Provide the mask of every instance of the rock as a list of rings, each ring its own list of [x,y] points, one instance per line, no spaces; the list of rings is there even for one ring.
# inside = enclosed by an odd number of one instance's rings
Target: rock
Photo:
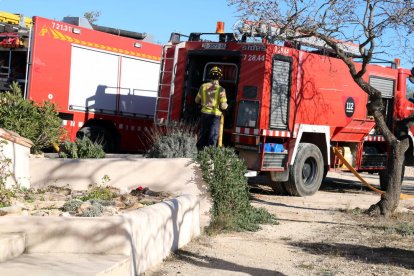
[[[115,195],[119,195],[120,193],[120,189],[115,187],[109,186],[108,187],[111,193]]]
[[[78,207],[77,213],[82,214],[88,209],[89,209],[93,206],[92,205],[90,202],[86,201],[87,202],[82,203],[79,208]]]
[[[34,211],[32,214],[32,216],[48,216],[49,214],[50,213],[44,210],[40,210],[38,211]]]
[[[73,190],[71,194],[72,198],[76,198],[80,197],[84,195],[85,191]]]
[[[140,203],[144,205],[151,205],[155,204],[159,202],[159,200],[152,199],[148,198],[149,199],[145,198],[141,200],[140,199]]]
[[[124,209],[126,208],[126,204],[119,200],[115,200],[115,204],[114,207],[116,207],[118,209]]]
[[[121,195],[120,200],[127,206],[125,207],[129,207],[133,205],[138,200],[137,197],[134,196],[130,194],[123,194],[125,195]]]
[[[103,215],[107,216],[111,216],[115,215],[119,213],[117,208],[114,206],[106,206],[103,211]]]
[[[72,191],[70,188],[66,187],[62,187],[61,189],[57,191],[58,194],[66,196],[71,195]]]
[[[57,209],[62,208],[64,204],[67,201],[37,201],[33,202],[33,207],[36,209]]]
[[[29,209],[29,205],[26,203],[19,201],[14,201],[14,203],[10,206],[14,206],[19,207],[23,210],[27,210]]]
[[[132,206],[127,209],[124,210],[126,211],[130,211],[145,207],[146,206],[138,202],[135,202]]]
[[[71,214],[68,212],[62,212],[58,215],[60,216],[65,217],[71,217]]]
[[[147,188],[145,190],[144,188],[143,194],[150,196],[152,196],[156,197],[160,196],[161,192],[159,192],[153,191]]]
[[[49,215],[52,216],[61,216],[59,215],[63,212],[61,211],[56,209],[54,210],[50,210],[50,211]]]
[[[43,197],[45,201],[65,201],[69,198],[68,197],[67,195],[63,195],[55,192],[46,192]]]
[[[13,205],[15,206],[11,206],[0,208],[0,216],[4,216],[14,214],[12,215],[17,215],[22,213],[22,208],[19,206]]]

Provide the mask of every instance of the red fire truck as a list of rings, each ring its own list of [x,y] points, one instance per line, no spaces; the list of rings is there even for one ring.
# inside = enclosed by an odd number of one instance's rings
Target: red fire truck
[[[145,34],[92,25],[86,19],[67,17],[61,22],[40,17],[27,18],[0,11],[0,90],[8,90],[11,81],[18,81],[24,91],[24,96],[37,102],[49,100],[56,104],[61,118],[71,140],[85,135],[104,144],[105,151],[137,151],[143,149],[147,127],[152,126],[157,93],[162,46],[144,41]]]
[[[366,106],[369,97],[353,81],[345,64],[339,59],[330,54],[328,49],[316,41],[277,44],[264,41],[252,41],[248,38],[251,34],[244,33],[239,40],[231,33],[191,33],[186,41],[181,41],[180,34],[172,34],[171,42],[163,48],[162,73],[155,117],[158,123],[166,123],[182,120],[195,123],[201,113],[194,100],[200,85],[208,80],[208,72],[212,66],[219,66],[224,73],[220,83],[226,90],[229,106],[224,123],[224,144],[234,146],[247,165],[248,169],[269,176],[275,190],[286,192],[291,195],[304,196],[315,194],[328,170],[343,166],[332,153],[332,147],[339,147],[345,157],[358,171],[377,172],[385,168],[387,157],[387,147],[383,136],[376,130],[374,119],[367,111]],[[381,92],[385,108],[384,114],[389,126],[393,129],[395,120],[400,120],[412,112],[414,106],[406,99],[407,80],[411,75],[410,70],[400,68],[394,63],[388,66],[370,64],[364,79]],[[343,44],[344,49],[353,56],[353,45]],[[412,137],[411,132],[405,131]]]

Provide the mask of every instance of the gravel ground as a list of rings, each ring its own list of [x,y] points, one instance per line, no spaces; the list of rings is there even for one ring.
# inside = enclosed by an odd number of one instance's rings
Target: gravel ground
[[[329,173],[321,190],[311,197],[299,197],[277,196],[264,187],[252,189],[254,206],[265,208],[278,217],[279,225],[264,225],[261,231],[224,234],[212,237],[202,236],[188,245],[157,267],[149,271],[144,275],[414,275],[414,199],[401,201],[396,216],[388,220],[374,219],[362,214],[362,210],[379,201],[379,196],[361,185],[351,173]],[[404,192],[414,195],[414,169],[407,167],[403,188]],[[378,175],[362,174],[369,183],[378,185]]]

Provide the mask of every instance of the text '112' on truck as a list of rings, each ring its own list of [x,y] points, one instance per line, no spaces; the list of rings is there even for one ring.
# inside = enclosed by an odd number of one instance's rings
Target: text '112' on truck
[[[0,11],[0,91],[8,90],[11,83],[16,80],[24,90],[24,96],[36,102],[50,101],[56,104],[60,116],[71,140],[85,136],[102,143],[106,152],[127,151],[140,151],[144,149],[146,130],[152,126],[159,80],[160,63],[162,46],[144,41],[145,34],[95,25],[83,18],[65,17],[63,21],[57,21],[35,16],[31,18]]]
[[[293,48],[292,43],[283,42],[279,45],[262,40],[262,34],[254,26],[245,24],[238,29],[240,39],[233,33],[192,33],[184,40],[182,35],[173,33],[170,42],[163,48],[162,73],[155,118],[158,124],[184,120],[190,122],[197,121],[201,113],[194,100],[202,83],[208,81],[208,71],[214,66],[221,68],[223,75],[220,84],[225,88],[229,106],[224,121],[223,144],[233,146],[245,161],[249,170],[268,176],[274,190],[298,196],[312,195],[318,190],[329,169],[346,169],[332,152],[333,147],[339,147],[348,162],[359,172],[379,172],[385,169],[387,158],[387,145],[384,138],[376,129],[373,117],[367,110],[368,95],[359,88],[352,78],[344,62],[330,54],[328,48],[314,40],[300,40]],[[408,80],[411,76],[411,70],[400,68],[396,61],[389,65],[369,64],[365,76],[366,81],[381,92],[385,108],[384,114],[390,129],[394,129],[395,122],[411,114],[414,107],[407,99]],[[346,49],[352,57],[359,47],[348,43]],[[414,160],[412,142],[406,159],[407,165]],[[412,131],[407,131],[412,140]]]

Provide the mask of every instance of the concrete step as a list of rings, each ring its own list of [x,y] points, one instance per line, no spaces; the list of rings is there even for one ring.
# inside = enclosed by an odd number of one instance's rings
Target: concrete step
[[[5,234],[0,234],[0,263],[4,262],[17,257],[21,255],[25,250],[25,243],[26,235],[23,233],[3,233]]]
[[[18,257],[0,264],[0,275],[17,276],[23,275],[40,276],[53,276],[57,275],[62,276],[76,275],[83,276],[89,275],[104,276],[127,276],[132,274],[131,260],[129,256],[121,255],[109,255],[87,254],[40,253],[31,253],[29,254],[23,254]]]

